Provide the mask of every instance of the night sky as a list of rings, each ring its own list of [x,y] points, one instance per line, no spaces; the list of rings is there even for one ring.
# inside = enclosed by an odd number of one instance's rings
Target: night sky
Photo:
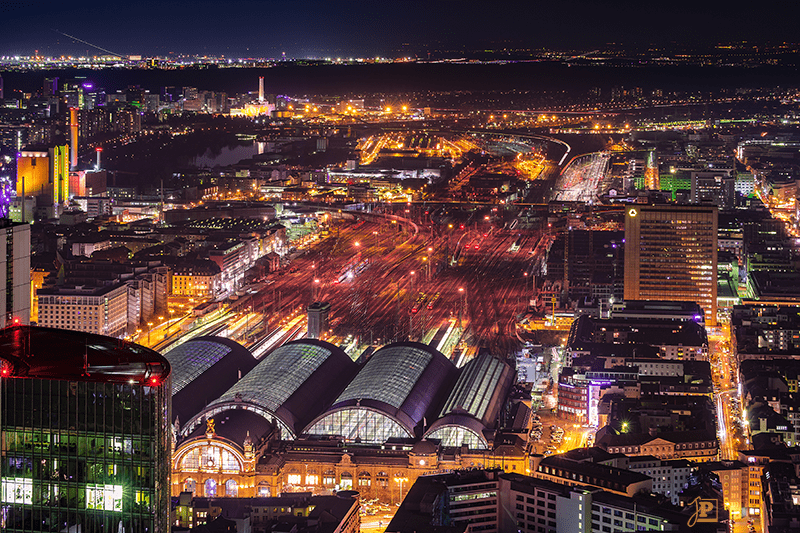
[[[426,51],[448,49],[494,49],[506,46],[582,49],[590,50],[611,42],[632,46],[676,42],[694,45],[738,41],[798,42],[799,3],[767,0],[740,7],[741,3],[697,0],[655,1],[553,0],[549,2],[510,0],[304,0],[130,1],[63,0],[55,1],[0,1],[0,55],[32,54],[37,48],[42,55],[101,53],[54,31],[58,30],[119,54],[165,55],[169,53],[222,55],[240,57],[279,57],[283,51],[289,57],[323,57],[424,55]]]

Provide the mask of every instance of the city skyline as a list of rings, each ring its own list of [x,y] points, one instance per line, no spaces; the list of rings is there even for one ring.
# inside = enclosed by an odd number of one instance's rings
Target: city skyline
[[[620,533],[624,532],[755,533],[790,530],[800,522],[800,136],[800,45],[789,30],[798,9],[768,2],[745,14],[726,4],[605,5],[575,0],[551,5],[506,1],[331,1],[140,2],[123,6],[89,1],[80,5],[13,3],[0,10],[0,125],[0,231],[7,235],[0,260],[0,426],[0,528],[6,531],[177,531],[423,533],[445,529],[486,533]],[[8,42],[22,55],[3,55]]]

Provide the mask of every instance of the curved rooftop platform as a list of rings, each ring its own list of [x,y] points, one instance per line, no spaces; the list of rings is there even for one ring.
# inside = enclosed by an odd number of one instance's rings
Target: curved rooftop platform
[[[139,345],[104,336],[76,331],[30,326],[14,326],[0,331],[0,374],[5,377],[50,379],[95,382],[110,382],[129,383],[133,381],[144,385],[159,386],[170,376],[170,364],[164,357],[154,351]]]
[[[306,425],[329,406],[347,383],[356,375],[358,367],[343,350],[333,345],[320,340],[304,339],[285,344],[272,352],[258,363],[251,371],[198,414],[180,431],[183,436],[187,436],[206,419],[232,409],[242,409],[252,411],[267,420],[275,419],[278,423],[283,438],[295,438]]]
[[[177,418],[179,423],[187,421],[199,413],[207,405],[220,396],[256,366],[258,362],[248,350],[236,342],[226,338],[212,336],[196,337],[185,342],[164,354],[173,369],[172,385],[173,405],[173,420]]]
[[[391,344],[377,350],[334,402],[331,408],[306,428],[305,433],[320,435],[339,435],[346,439],[372,443],[382,443],[392,437],[413,438],[422,434],[422,424],[425,419],[432,420],[437,417],[439,407],[455,382],[458,371],[454,365],[442,354],[428,345],[411,342]]]
[[[485,449],[490,447],[484,434],[495,427],[495,423],[506,396],[514,381],[514,371],[508,364],[488,354],[482,354],[469,361],[461,370],[457,381],[439,414],[439,418],[431,426],[425,434],[425,438],[441,440],[441,446],[461,446],[465,444],[472,449]]]

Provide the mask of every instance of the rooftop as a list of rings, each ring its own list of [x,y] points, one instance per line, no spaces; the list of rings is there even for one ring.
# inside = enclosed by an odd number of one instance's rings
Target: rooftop
[[[15,326],[0,331],[0,359],[3,377],[50,379],[101,382],[116,382],[123,383],[133,381],[157,387],[170,376],[170,363],[156,352],[139,345],[104,336],[75,331],[29,326]]]

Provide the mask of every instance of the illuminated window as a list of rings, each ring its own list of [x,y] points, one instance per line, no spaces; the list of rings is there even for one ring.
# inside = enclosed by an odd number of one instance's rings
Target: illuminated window
[[[238,497],[238,486],[236,481],[232,479],[228,479],[225,484],[225,492],[227,497]]]
[[[213,479],[208,479],[205,483],[205,497],[216,497],[217,493],[217,482]]]
[[[287,483],[293,485],[300,485],[301,483],[301,475],[299,474],[288,474],[287,477]]]
[[[88,509],[104,510],[109,511],[122,511],[122,501],[123,487],[119,485],[90,485],[86,487],[86,505]]]
[[[347,472],[343,472],[341,475],[341,480],[340,485],[342,490],[352,489],[353,485],[353,477],[351,473]]]
[[[20,478],[7,478],[2,480],[2,501],[5,503],[13,503],[32,504],[32,480]]]

